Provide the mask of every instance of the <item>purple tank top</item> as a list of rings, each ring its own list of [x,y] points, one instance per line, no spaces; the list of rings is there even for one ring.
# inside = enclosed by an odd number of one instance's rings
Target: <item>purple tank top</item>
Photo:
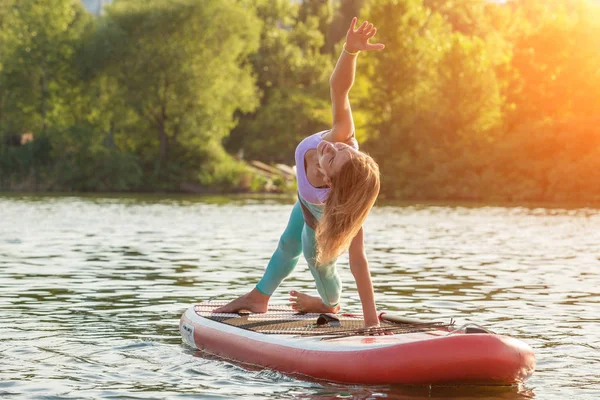
[[[305,164],[305,155],[308,150],[316,149],[318,145],[323,139],[323,135],[330,130],[326,130],[314,134],[304,139],[297,147],[295,153],[296,170],[298,191],[302,199],[311,204],[320,205],[325,203],[330,189],[328,188],[317,188],[311,185],[307,178]],[[357,145],[352,147],[358,149]]]

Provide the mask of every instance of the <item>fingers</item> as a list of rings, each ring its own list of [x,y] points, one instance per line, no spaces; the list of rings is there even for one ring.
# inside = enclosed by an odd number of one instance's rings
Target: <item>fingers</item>
[[[381,50],[385,48],[384,44],[379,43],[373,44],[367,42],[375,36],[377,29],[373,24],[366,21],[362,22],[358,28],[356,28],[357,21],[357,17],[353,17],[351,23],[346,39],[346,42],[352,44],[352,48],[369,51],[376,50]]]
[[[373,328],[369,328],[368,333],[369,336],[384,336],[385,334],[385,332],[380,329],[382,328],[376,327],[371,327]]]
[[[364,21],[355,32],[356,33],[362,34],[367,26],[368,26],[368,21]]]
[[[377,32],[377,28],[372,27],[374,28],[373,29],[369,31],[366,35],[369,39],[373,37],[376,33]]]
[[[375,34],[371,32],[374,28],[374,24],[367,22],[369,21],[364,21],[357,29],[356,27],[357,19],[358,18],[354,17],[351,22],[350,29],[348,30],[359,34],[368,35],[366,36],[371,37]]]
[[[366,336],[383,336],[394,335],[394,333],[387,328],[386,328],[379,326],[371,326],[366,328]]]
[[[381,50],[385,48],[385,45],[380,43],[374,44],[367,43],[365,51],[366,49],[367,51],[374,50]]]

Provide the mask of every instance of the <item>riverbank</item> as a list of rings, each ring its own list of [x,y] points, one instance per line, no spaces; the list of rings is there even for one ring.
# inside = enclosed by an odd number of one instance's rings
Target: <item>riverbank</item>
[[[164,202],[182,202],[220,204],[254,202],[294,203],[297,199],[295,190],[283,193],[263,192],[228,192],[224,193],[214,192],[198,193],[178,192],[61,192],[0,191],[0,198],[15,199],[21,198],[25,200],[38,199],[42,200],[52,198],[75,198],[95,200],[120,200],[145,203]],[[470,208],[520,208],[531,210],[534,214],[536,209],[543,209],[545,214],[552,210],[600,210],[600,202],[557,202],[541,201],[535,202],[467,200],[455,199],[438,200],[432,199],[409,199],[391,198],[381,195],[376,202],[376,207],[413,207],[417,209],[433,207]]]

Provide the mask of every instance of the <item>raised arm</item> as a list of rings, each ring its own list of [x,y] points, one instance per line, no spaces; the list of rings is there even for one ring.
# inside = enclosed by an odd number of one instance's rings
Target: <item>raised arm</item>
[[[324,136],[324,139],[333,142],[349,142],[353,140],[354,132],[354,124],[349,99],[349,92],[354,82],[357,56],[360,51],[382,50],[385,46],[382,44],[371,44],[367,42],[376,34],[377,30],[372,24],[365,21],[356,29],[357,18],[355,16],[352,21],[346,37],[346,42],[330,79],[330,91],[333,115],[333,123],[331,131]]]

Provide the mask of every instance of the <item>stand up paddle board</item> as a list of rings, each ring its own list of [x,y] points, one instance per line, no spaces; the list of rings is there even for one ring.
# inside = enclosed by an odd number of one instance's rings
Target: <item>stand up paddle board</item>
[[[212,313],[214,309],[226,303],[207,302],[190,306],[180,319],[180,329],[184,342],[197,349],[234,362],[267,368],[296,376],[300,375],[333,382],[357,384],[432,384],[513,385],[525,381],[535,370],[535,357],[531,348],[523,342],[511,337],[495,334],[476,326],[456,327],[454,323],[426,322],[390,316],[384,313],[380,317],[382,330],[393,335],[375,336],[363,328],[364,321],[361,315],[301,314],[286,306],[270,306],[267,313]]]

